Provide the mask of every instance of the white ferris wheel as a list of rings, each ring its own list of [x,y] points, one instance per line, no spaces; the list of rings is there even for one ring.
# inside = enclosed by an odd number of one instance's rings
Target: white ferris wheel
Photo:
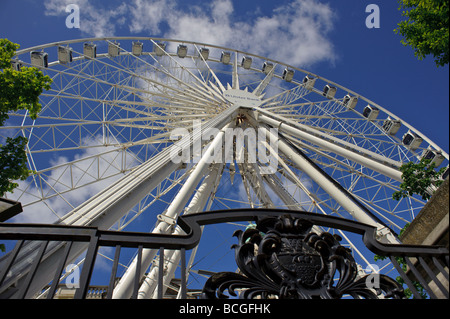
[[[397,242],[395,235],[418,214],[425,202],[419,197],[413,196],[396,201],[391,198],[402,180],[399,168],[403,163],[420,161],[424,157],[431,159],[439,166],[448,165],[448,154],[416,129],[385,108],[351,90],[320,76],[279,61],[229,48],[193,42],[156,38],[111,37],[73,40],[43,45],[18,51],[13,66],[36,66],[53,79],[52,88],[41,95],[42,110],[34,121],[24,112],[11,113],[6,126],[0,128],[0,136],[25,136],[28,140],[27,151],[29,167],[35,172],[9,196],[23,204],[24,216],[36,222],[50,217],[56,224],[100,227],[104,229],[143,231],[162,233],[180,232],[174,225],[178,216],[197,212],[243,208],[275,208],[304,211],[352,219],[377,227],[380,241]],[[230,229],[245,228],[246,224],[226,223],[221,227],[205,228],[201,244],[190,252],[187,268],[192,291],[201,284],[204,274],[222,269],[227,258],[232,258]],[[148,249],[142,255],[143,282],[139,292],[139,297],[154,298],[158,270],[155,251]],[[120,279],[113,293],[116,298],[129,298],[136,259],[132,254],[120,262]],[[341,231],[341,237],[363,269],[374,261],[369,252],[355,244],[350,236]],[[168,288],[176,275],[180,256],[176,250],[166,255],[165,282]],[[237,134],[228,145],[224,142],[227,129]],[[82,262],[82,251],[71,256],[73,262]],[[101,251],[101,258],[108,262],[110,251]],[[266,138],[255,141],[261,131]],[[181,155],[183,160],[174,160],[174,155]],[[173,153],[173,144],[180,152]]]

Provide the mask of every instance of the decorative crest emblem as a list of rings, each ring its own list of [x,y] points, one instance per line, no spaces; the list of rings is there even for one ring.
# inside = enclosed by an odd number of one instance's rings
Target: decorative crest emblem
[[[384,297],[402,298],[403,290],[397,282],[387,276],[379,274],[379,289],[367,288],[366,282],[367,276],[358,276],[357,264],[353,258],[349,249],[339,245],[340,237],[326,232],[319,235],[311,231],[313,224],[305,219],[295,219],[288,215],[280,217],[266,217],[257,221],[256,227],[250,227],[244,231],[238,230],[234,234],[239,240],[238,244],[231,247],[235,249],[235,257],[240,273],[224,272],[218,273],[209,278],[203,289],[203,299],[229,298],[224,292],[228,290],[229,295],[247,299],[261,298],[300,299],[320,298],[325,299],[337,299],[346,294],[356,298],[363,298],[376,299],[384,290]]]

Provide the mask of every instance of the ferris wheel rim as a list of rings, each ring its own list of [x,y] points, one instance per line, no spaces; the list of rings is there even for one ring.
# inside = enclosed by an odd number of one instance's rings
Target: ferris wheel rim
[[[210,47],[230,51],[241,54],[253,56],[267,61],[285,66],[290,69],[302,72],[306,75],[310,75],[317,79],[330,84],[345,91],[353,96],[363,100],[369,104],[372,105],[385,113],[393,119],[401,121],[401,124],[418,135],[431,146],[442,154],[446,160],[449,160],[449,154],[419,130],[390,111],[372,100],[346,87],[326,78],[314,73],[298,67],[267,57],[241,50],[229,48],[224,46],[195,41],[178,39],[174,39],[162,37],[142,37],[120,36],[113,36],[111,37],[93,37],[59,41],[36,46],[30,47],[16,51],[16,56],[36,50],[40,50],[52,47],[77,43],[99,41],[132,40],[136,40],[165,41],[169,42],[190,44]],[[129,51],[127,54],[131,54]]]
[[[39,49],[43,50],[47,48],[78,43],[85,43],[88,41],[102,41],[109,42],[119,40],[149,40],[155,43],[154,41],[165,41],[169,42],[190,44],[231,51],[235,53],[237,58],[237,54],[243,54],[262,59],[262,60],[279,64],[284,67],[299,71],[304,74],[313,76],[318,79],[330,84],[335,85],[348,93],[352,93],[355,96],[364,100],[372,105],[377,107],[389,116],[392,115],[394,119],[400,119],[377,104],[360,95],[359,95],[348,89],[334,82],[307,71],[282,62],[243,51],[232,49],[226,47],[197,42],[164,38],[144,37],[98,37],[96,38],[86,38],[55,42],[29,48],[17,51],[15,55],[19,55]],[[435,144],[422,134],[418,130],[414,128],[413,132],[420,135],[420,137],[426,141],[430,146],[434,146]],[[440,147],[435,147],[436,150],[440,151],[445,158],[448,159],[448,155]],[[409,129],[413,128],[401,119],[401,124],[403,124]],[[124,55],[132,55],[132,53],[123,49],[120,50],[124,50]],[[165,53],[169,56],[175,56],[175,53]],[[321,92],[314,88],[313,92],[319,94]],[[62,64],[57,60],[51,64]],[[296,79],[292,83],[300,85]],[[333,97],[332,101],[338,101],[340,100]],[[362,117],[361,113],[355,112],[358,116]],[[100,54],[102,57],[108,55],[104,54]],[[261,70],[255,70],[261,73]],[[397,168],[400,164],[396,164]],[[120,146],[121,142],[117,145]]]
[[[356,97],[360,98],[374,106],[379,106],[375,103],[334,82],[302,69],[275,60],[250,53],[221,46],[197,42],[164,38],[142,37],[102,37],[100,38],[86,38],[55,42],[29,48],[18,51],[15,53],[18,55],[33,51],[39,49],[43,50],[46,48],[72,44],[77,43],[85,43],[88,41],[103,41],[113,43],[110,41],[123,40],[151,40],[155,45],[155,41],[164,41],[178,43],[184,43],[231,51],[235,53],[237,59],[238,54],[242,54],[262,59],[262,60],[275,63],[287,68],[300,71],[301,73],[312,76],[325,82],[336,86],[344,90],[345,92],[354,94]],[[388,115],[392,115],[394,119],[399,117],[397,117],[380,106],[379,109]],[[435,145],[432,141],[427,141],[427,138],[421,134],[420,137],[426,141],[431,146]],[[124,55],[133,55],[130,51],[125,50],[121,48],[120,50],[124,52]],[[52,65],[62,64],[57,59],[55,62],[51,62]],[[320,94],[321,92],[314,88],[312,89],[313,93]],[[444,158],[447,154],[438,147],[434,147],[439,151],[444,153]],[[292,80],[293,84],[302,85],[296,80]],[[173,53],[164,52],[169,56],[175,56],[175,54]],[[402,121],[400,122],[410,129],[406,122]],[[354,112],[359,116],[363,118],[362,114],[358,112]],[[413,132],[419,134],[420,132],[414,128]],[[103,57],[107,56],[107,54],[99,54],[99,56]],[[332,101],[340,101],[333,96]],[[260,72],[262,71],[253,68],[251,69]],[[399,167],[400,163],[395,165]],[[237,64],[237,60],[234,63]],[[314,104],[314,102],[308,102]],[[367,123],[371,123],[369,120]]]

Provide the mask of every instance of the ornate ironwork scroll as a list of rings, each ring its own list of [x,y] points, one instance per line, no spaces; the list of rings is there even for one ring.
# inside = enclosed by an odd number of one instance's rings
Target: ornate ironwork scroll
[[[274,217],[266,217],[258,219],[255,227],[236,231],[233,236],[238,237],[239,244],[232,246],[235,250],[235,257],[240,273],[224,272],[218,273],[210,277],[203,288],[203,298],[209,299],[224,298],[229,298],[225,291],[231,296],[238,296],[244,299],[264,298],[301,299],[319,298],[324,299],[337,299],[347,294],[355,298],[362,298],[375,299],[383,292],[384,298],[403,298],[403,289],[396,281],[387,276],[379,274],[379,288],[375,289],[367,287],[366,280],[368,275],[358,276],[357,264],[353,258],[349,249],[339,244],[341,237],[325,232],[319,235],[311,231],[313,225],[309,220],[293,218],[289,215]]]

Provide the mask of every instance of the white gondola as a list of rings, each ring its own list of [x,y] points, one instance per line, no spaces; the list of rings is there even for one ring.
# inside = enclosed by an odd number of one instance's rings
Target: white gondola
[[[142,54],[143,50],[143,43],[141,42],[133,42],[132,45],[132,54],[136,56],[140,56]]]
[[[153,46],[153,51],[155,52],[156,56],[163,56],[165,51],[166,45],[165,43],[155,43]]]
[[[343,105],[349,109],[353,109],[355,108],[358,101],[358,98],[356,96],[352,96],[348,94],[344,97],[343,101]]]
[[[201,48],[200,51],[199,55],[200,53],[200,55],[205,61],[208,60],[210,51],[209,50],[208,48]]]
[[[116,57],[119,56],[120,52],[120,43],[115,42],[113,43],[108,43],[108,55],[112,57]]]
[[[72,49],[68,47],[59,46],[58,49],[58,59],[60,63],[66,64],[72,62],[73,57],[72,54]]]
[[[402,140],[403,145],[404,145],[410,149],[413,150],[417,149],[419,147],[423,140],[422,138],[413,132],[409,131],[403,135]]]
[[[20,61],[16,60],[11,60],[11,65],[13,70],[17,71],[21,71],[23,65]]]
[[[262,71],[266,74],[268,74],[273,68],[274,67],[272,63],[266,62],[264,62],[262,69]]]
[[[442,173],[441,179],[446,180],[444,179],[448,178],[449,174],[449,167],[447,167],[443,174]]]
[[[283,72],[282,78],[287,82],[291,82],[293,80],[294,72],[293,70],[289,69],[286,68]]]
[[[181,44],[179,45],[178,45],[177,49],[177,53],[178,57],[183,58],[187,56],[188,49],[186,45]]]
[[[93,59],[96,58],[96,45],[91,43],[84,43],[83,46],[83,53],[85,56],[85,57]]]
[[[363,112],[363,116],[370,120],[375,120],[377,117],[379,113],[379,109],[370,105],[368,105],[364,108]]]
[[[36,51],[32,51],[30,54],[31,64],[35,67],[48,67],[48,55],[46,52]]]
[[[252,62],[252,58],[248,57],[243,57],[241,64],[241,66],[245,69],[250,69]]]
[[[401,121],[399,120],[394,120],[389,117],[385,120],[382,127],[385,132],[390,135],[395,135],[399,130],[401,126]]]
[[[323,90],[323,96],[324,96],[329,99],[333,99],[335,95],[337,90],[336,87],[330,86],[331,85],[326,85]]]
[[[316,78],[312,77],[313,76],[306,75],[304,79],[303,78],[303,83],[306,89],[311,90],[313,89],[316,81]]]
[[[424,159],[431,160],[430,164],[433,163],[434,163],[436,167],[440,166],[444,160],[446,158],[441,154],[443,153],[434,150],[430,148],[427,149],[422,152],[422,159]]]
[[[229,64],[231,60],[231,53],[227,51],[222,51],[220,61],[224,64]]]

